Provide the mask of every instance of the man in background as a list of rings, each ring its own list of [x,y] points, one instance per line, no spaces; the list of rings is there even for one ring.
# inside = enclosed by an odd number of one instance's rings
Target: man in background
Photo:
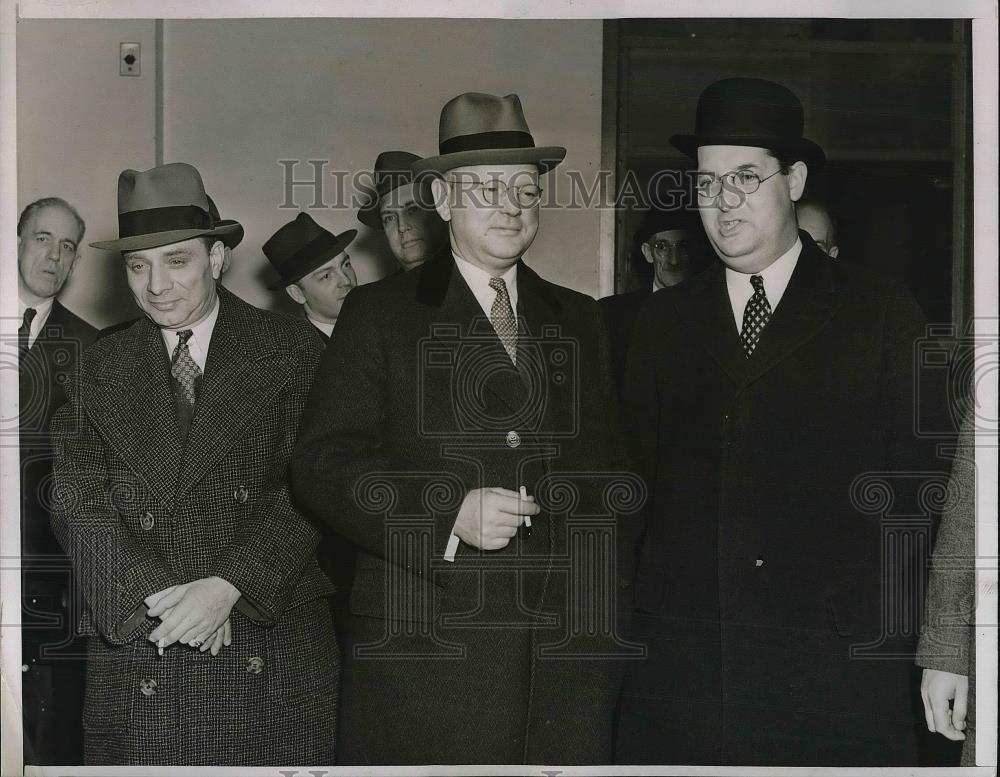
[[[802,200],[796,204],[796,215],[799,228],[809,234],[821,250],[832,258],[837,258],[839,251],[837,240],[837,227],[836,222],[826,204],[817,200]]]
[[[357,277],[346,249],[358,232],[352,229],[337,235],[321,227],[307,213],[300,213],[296,218],[279,228],[264,244],[262,249],[280,279],[271,284],[273,288],[284,288],[287,294],[300,306],[306,319],[320,335],[325,343],[329,341],[347,295],[357,284]]]
[[[427,180],[416,184],[410,166],[422,158],[406,151],[387,151],[379,154],[374,165],[374,189],[368,193],[366,202],[359,211],[359,220],[366,226],[383,232],[391,250],[403,271],[407,271],[419,266],[447,245],[447,227],[433,206],[431,193]]]
[[[52,459],[48,430],[53,414],[66,401],[65,384],[72,379],[82,351],[95,340],[95,329],[57,300],[77,262],[86,225],[74,207],[59,197],[47,197],[26,205],[18,220],[18,294],[21,323],[18,333],[19,369],[22,558],[23,562],[22,658],[26,670],[22,676],[26,764],[76,764],[82,760],[82,712],[85,646],[75,636],[79,612],[77,588],[72,582],[69,562],[50,530],[48,510]],[[44,624],[41,620],[56,617],[57,625]]]

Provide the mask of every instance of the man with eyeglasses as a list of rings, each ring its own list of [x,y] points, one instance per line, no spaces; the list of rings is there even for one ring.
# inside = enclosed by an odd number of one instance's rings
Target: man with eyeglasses
[[[419,266],[447,245],[447,228],[433,206],[428,180],[415,184],[410,165],[421,160],[420,156],[404,151],[387,151],[379,154],[375,162],[373,174],[373,187],[359,211],[358,218],[364,225],[382,232],[401,270],[407,271]]]
[[[674,146],[697,159],[696,185],[703,226],[722,263],[678,286],[654,295],[638,317],[623,390],[627,429],[651,495],[636,583],[636,634],[649,648],[648,659],[630,666],[623,697],[617,756],[621,762],[793,766],[882,766],[915,764],[915,676],[904,657],[912,655],[920,593],[917,580],[931,520],[919,495],[936,467],[932,444],[915,436],[914,344],[925,332],[920,310],[908,293],[846,263],[831,261],[796,224],[795,203],[802,195],[808,173],[824,162],[822,149],[803,137],[804,113],[797,96],[778,83],[737,77],[711,84],[698,101],[695,135],[673,135]],[[912,518],[900,535],[882,513]],[[937,412],[938,397],[923,394],[921,412]],[[880,507],[871,490],[890,494]]]
[[[621,385],[632,329],[642,304],[651,294],[663,288],[671,287],[689,278],[702,268],[705,253],[704,236],[696,211],[686,208],[661,209],[654,207],[648,210],[634,237],[640,252],[653,271],[652,281],[640,289],[603,298],[599,302],[607,322],[611,339],[616,381]]]
[[[449,226],[450,246],[417,269],[352,291],[317,374],[292,467],[292,487],[308,515],[358,545],[359,554],[351,601],[338,743],[340,764],[467,764],[608,763],[611,758],[613,715],[623,666],[614,656],[639,649],[619,638],[616,615],[628,612],[631,568],[627,542],[639,505],[623,506],[613,485],[639,485],[619,472],[624,458],[605,329],[595,300],[544,280],[523,261],[538,232],[544,178],[566,155],[564,147],[535,147],[517,97],[467,93],[448,101],[441,113],[439,155],[413,164],[415,175],[431,175],[437,210]]]

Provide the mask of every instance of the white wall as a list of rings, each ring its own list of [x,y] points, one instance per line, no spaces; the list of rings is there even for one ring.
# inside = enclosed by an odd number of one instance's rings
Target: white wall
[[[41,196],[60,196],[75,205],[88,225],[79,261],[61,297],[69,307],[97,325],[105,326],[135,313],[121,270],[120,255],[89,248],[85,243],[117,234],[117,176],[125,168],[147,169],[155,163],[154,21],[133,21],[21,20],[17,25],[18,209]],[[140,77],[120,77],[118,59],[120,42],[139,42],[143,53]]]
[[[254,304],[272,307],[287,302],[262,287],[261,279],[266,263],[259,246],[297,211],[280,209],[284,195],[281,159],[300,159],[297,177],[311,175],[308,159],[329,159],[327,170],[368,171],[379,151],[400,148],[424,155],[436,153],[439,113],[446,100],[466,90],[519,95],[537,144],[567,146],[567,159],[542,185],[568,190],[567,169],[580,170],[588,181],[599,165],[602,55],[601,21],[250,19],[163,22],[163,160],[196,164],[224,216],[243,222],[247,234],[226,277],[227,286]],[[88,222],[88,241],[116,237],[116,184],[119,171],[128,166],[145,169],[155,164],[154,22],[30,21],[18,26],[20,201],[56,192],[76,203]],[[543,211],[539,235],[526,258],[532,267],[551,280],[596,296],[598,288],[599,213],[594,210],[552,210]],[[114,254],[88,249],[66,295],[70,305],[102,325],[135,315]],[[378,278],[391,263],[381,237],[359,224],[353,208],[308,209],[317,222],[336,232],[355,227],[361,232],[352,249],[362,282]],[[143,75],[139,78],[118,77],[118,43],[132,40],[143,43]],[[301,188],[295,194],[303,208],[312,204],[311,193]],[[334,178],[327,175],[326,203],[334,201]]]

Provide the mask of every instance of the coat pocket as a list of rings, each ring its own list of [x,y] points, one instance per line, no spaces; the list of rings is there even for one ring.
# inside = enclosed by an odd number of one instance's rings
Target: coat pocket
[[[266,639],[268,690],[273,701],[289,706],[313,706],[320,708],[336,698],[339,681],[340,657],[327,600],[323,598],[286,610],[268,633]]]

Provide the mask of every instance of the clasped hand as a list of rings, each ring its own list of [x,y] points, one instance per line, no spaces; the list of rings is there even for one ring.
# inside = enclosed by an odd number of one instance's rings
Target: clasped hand
[[[232,641],[230,620],[230,611],[242,594],[232,584],[220,577],[209,577],[167,588],[151,595],[144,600],[150,617],[159,618],[162,622],[150,633],[148,640],[165,648],[176,642],[198,648],[201,652],[210,651],[213,656],[218,654],[223,646],[229,646]]]

